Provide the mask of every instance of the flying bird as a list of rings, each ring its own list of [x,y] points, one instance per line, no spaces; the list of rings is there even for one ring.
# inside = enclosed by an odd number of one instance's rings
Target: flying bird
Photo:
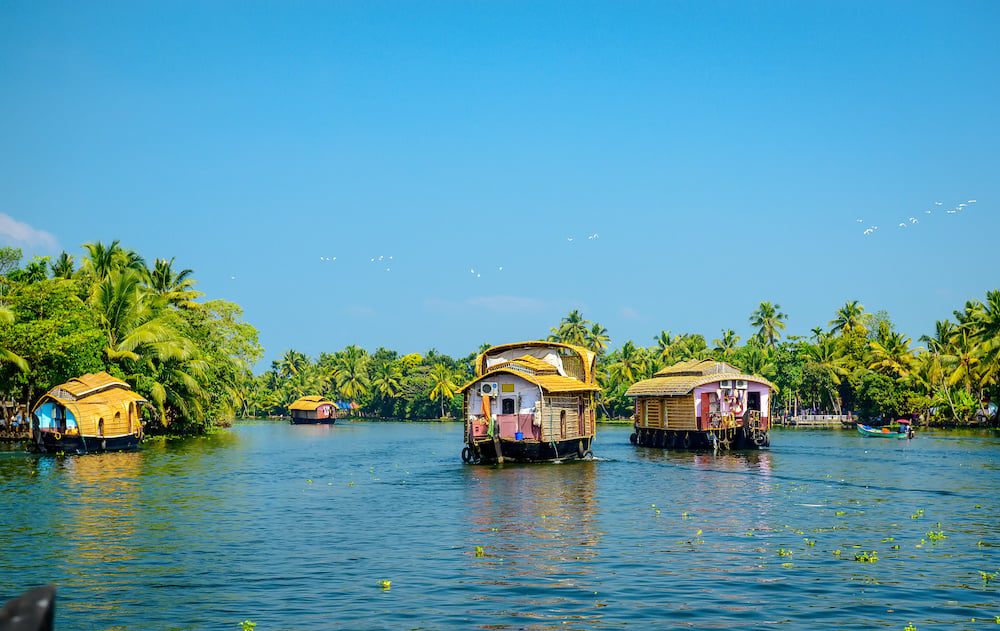
[[[588,236],[588,239],[594,239],[598,238],[599,235],[596,233],[592,234],[594,235]]]
[[[972,200],[968,200],[968,203],[976,203],[977,200],[973,199]]]
[[[949,214],[954,214],[958,211],[954,210],[947,210],[949,211],[945,211]]]
[[[909,218],[911,222],[912,223],[914,224],[919,222],[918,221],[916,218],[912,217]]]
[[[899,227],[906,227],[906,224],[904,223],[898,223]]]
[[[934,204],[939,206],[942,205],[942,202],[934,202]]]

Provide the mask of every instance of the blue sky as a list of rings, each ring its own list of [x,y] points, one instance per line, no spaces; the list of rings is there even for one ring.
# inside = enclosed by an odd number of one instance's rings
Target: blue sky
[[[80,254],[83,242],[119,240],[148,259],[176,257],[175,266],[192,269],[206,298],[235,301],[258,329],[267,354],[259,369],[291,347],[314,356],[350,345],[465,355],[481,345],[541,337],[573,308],[608,328],[614,348],[629,340],[648,346],[659,331],[702,333],[710,343],[725,328],[749,337],[748,315],[763,301],[777,302],[788,316],[786,334],[806,335],[848,300],[858,300],[870,311],[887,310],[898,328],[916,339],[965,303],[999,286],[997,249],[1000,158],[1000,2],[227,2],[46,2],[0,2],[0,244],[19,246],[29,255]]]

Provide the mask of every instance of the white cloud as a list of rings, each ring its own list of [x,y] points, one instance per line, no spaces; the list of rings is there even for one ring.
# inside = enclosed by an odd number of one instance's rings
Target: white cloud
[[[619,314],[623,319],[632,321],[636,321],[640,319],[639,313],[635,310],[630,307],[624,306],[619,309]]]
[[[45,250],[56,251],[60,249],[57,239],[51,234],[45,231],[36,229],[28,224],[17,220],[4,213],[0,213],[0,241],[9,246],[18,247],[40,248]]]

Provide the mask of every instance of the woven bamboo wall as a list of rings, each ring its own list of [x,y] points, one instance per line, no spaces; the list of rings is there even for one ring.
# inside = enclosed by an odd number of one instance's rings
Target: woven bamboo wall
[[[649,397],[637,398],[636,407],[637,417],[639,421],[639,427],[650,428],[664,428],[664,423],[663,412],[664,408],[662,399]]]
[[[551,441],[577,438],[581,436],[579,429],[579,406],[583,399],[576,397],[567,397],[553,396],[545,398],[542,416],[542,441]],[[562,424],[562,412],[565,412],[565,433]]]
[[[673,430],[697,430],[697,420],[695,414],[695,402],[693,393],[683,396],[665,397],[667,418],[670,420],[667,428]]]

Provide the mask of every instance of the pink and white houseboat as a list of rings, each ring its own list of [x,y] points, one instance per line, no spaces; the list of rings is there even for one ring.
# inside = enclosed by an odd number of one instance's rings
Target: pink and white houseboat
[[[770,404],[777,387],[762,377],[742,373],[739,369],[726,363],[712,360],[689,360],[657,372],[653,377],[633,384],[625,394],[635,400],[635,431],[630,437],[631,443],[643,446],[673,448],[755,449],[769,446]]]
[[[589,458],[595,433],[596,393],[600,390],[595,377],[595,353],[581,347],[553,342],[529,341],[492,347],[477,357],[475,378],[462,387],[465,447],[462,452],[463,462],[474,463],[535,462]]]

